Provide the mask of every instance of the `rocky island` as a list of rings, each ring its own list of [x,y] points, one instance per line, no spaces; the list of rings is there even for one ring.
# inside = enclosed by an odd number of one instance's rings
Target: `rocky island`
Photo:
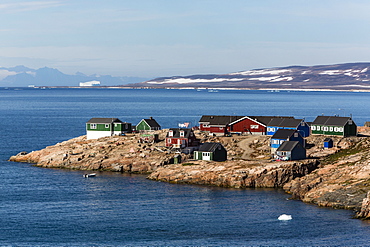
[[[364,219],[370,218],[370,162],[370,138],[366,134],[370,131],[364,127],[359,127],[359,137],[342,138],[333,136],[334,147],[329,149],[322,149],[323,136],[311,136],[307,138],[307,159],[299,161],[277,161],[271,160],[269,145],[270,136],[247,136],[211,137],[196,131],[197,138],[202,142],[221,142],[228,151],[228,160],[223,162],[193,160],[192,155],[181,154],[164,146],[166,130],[157,131],[159,138],[159,142],[147,143],[141,143],[138,134],[128,134],[124,136],[105,137],[94,140],[87,140],[85,135],[39,150],[28,153],[23,152],[11,157],[9,161],[33,163],[38,167],[89,170],[94,170],[148,174],[149,179],[174,183],[184,183],[239,188],[256,187],[282,188],[294,198],[321,206],[350,209],[356,211],[356,217]]]

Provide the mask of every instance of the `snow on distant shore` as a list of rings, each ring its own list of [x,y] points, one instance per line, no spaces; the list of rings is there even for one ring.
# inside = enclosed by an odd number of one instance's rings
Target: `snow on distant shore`
[[[242,78],[230,78],[232,79],[226,78],[222,78],[204,79],[200,79],[182,78],[175,78],[173,79],[166,79],[162,81],[150,81],[146,83],[151,84],[176,84],[174,83],[181,84],[202,83],[207,82],[213,82],[232,81],[240,81],[244,79]]]

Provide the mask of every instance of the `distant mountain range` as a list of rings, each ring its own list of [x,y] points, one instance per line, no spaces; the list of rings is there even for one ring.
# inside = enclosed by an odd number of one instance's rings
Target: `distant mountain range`
[[[79,82],[96,81],[100,81],[101,86],[109,86],[122,85],[130,83],[137,83],[145,81],[150,78],[130,77],[115,77],[108,75],[86,75],[82,73],[76,73],[75,75],[71,75],[65,74],[56,69],[47,67],[36,69],[31,69],[24,66],[17,66],[9,68],[0,67],[0,87],[26,87],[30,85],[41,86],[79,86]]]
[[[36,69],[31,69],[24,66],[19,66],[8,68],[0,67],[0,87],[26,87],[30,85],[41,86],[63,86],[70,87],[79,86],[79,82],[96,81],[100,81],[101,86],[142,87],[157,88],[229,88],[252,89],[327,89],[358,90],[363,89],[370,90],[370,63],[346,63],[344,64],[308,66],[295,66],[272,68],[256,69],[226,74],[211,74],[182,76],[164,77],[148,80],[148,78],[134,77],[115,77],[108,75],[86,75],[82,73],[77,73],[74,75],[65,74],[56,69],[47,67]]]
[[[236,88],[259,89],[265,88],[268,89],[337,89],[347,90],[354,89],[370,89],[370,63],[348,63],[344,64],[309,66],[294,66],[274,68],[257,69],[225,74],[219,74],[197,75],[185,76],[163,77],[136,84],[130,84],[129,86],[160,88],[184,88],[188,87],[203,88]]]

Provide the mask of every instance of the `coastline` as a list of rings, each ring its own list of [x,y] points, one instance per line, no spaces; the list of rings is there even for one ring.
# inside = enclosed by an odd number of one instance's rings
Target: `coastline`
[[[170,86],[166,87],[166,86],[161,87],[139,86],[131,86],[120,85],[116,86],[58,86],[35,86],[30,88],[40,89],[54,89],[61,88],[84,89],[142,89],[157,89],[180,90],[215,90],[244,91],[254,91],[252,90],[261,91],[270,91],[275,92],[284,91],[288,91],[292,92],[296,91],[309,92],[370,92],[370,88],[368,89],[364,89],[361,87],[354,87],[349,89],[335,88],[285,88],[273,87],[263,88],[265,87],[259,88],[247,88],[225,87],[203,87],[205,86],[197,87],[180,87]],[[31,87],[1,87],[4,88],[29,88]]]
[[[33,163],[39,167],[87,170],[104,170],[118,172],[139,173],[148,174],[149,179],[174,183],[198,184],[216,186],[239,188],[282,188],[295,199],[322,206],[354,210],[359,218],[370,218],[370,196],[366,194],[370,189],[370,166],[367,162],[370,158],[370,140],[368,136],[335,139],[335,148],[328,150],[324,150],[318,145],[324,137],[320,136],[309,137],[307,141],[314,146],[307,151],[310,158],[300,161],[274,162],[269,159],[268,136],[260,136],[256,139],[251,136],[223,137],[211,137],[196,133],[203,142],[207,141],[222,142],[229,154],[228,160],[224,162],[201,161],[193,160],[191,156],[182,154],[182,163],[175,164],[174,156],[179,154],[163,151],[163,141],[166,130],[161,130],[159,134],[161,142],[155,143],[138,143],[138,136],[134,135],[107,137],[88,141],[84,135],[43,149],[29,153],[22,152],[17,155],[10,157],[9,161]]]

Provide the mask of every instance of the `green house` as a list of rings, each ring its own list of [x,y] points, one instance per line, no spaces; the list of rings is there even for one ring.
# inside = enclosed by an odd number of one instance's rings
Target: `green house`
[[[356,136],[357,134],[357,126],[351,117],[326,116],[318,116],[311,124],[311,133],[313,134],[328,135],[333,135],[346,137],[351,136]]]
[[[131,130],[131,123],[122,122],[122,121],[117,118],[91,118],[86,124],[86,133],[87,139],[97,139],[103,137],[118,135],[122,135],[124,133],[130,132]]]
[[[208,143],[203,143],[200,147],[198,151],[194,151],[194,159],[200,160],[219,161],[223,161],[227,160],[227,152],[226,150],[221,143],[210,142]]]
[[[148,119],[142,119],[136,126],[136,130],[139,131],[147,131],[160,130],[161,128],[161,127],[157,122],[156,120],[151,117]]]

